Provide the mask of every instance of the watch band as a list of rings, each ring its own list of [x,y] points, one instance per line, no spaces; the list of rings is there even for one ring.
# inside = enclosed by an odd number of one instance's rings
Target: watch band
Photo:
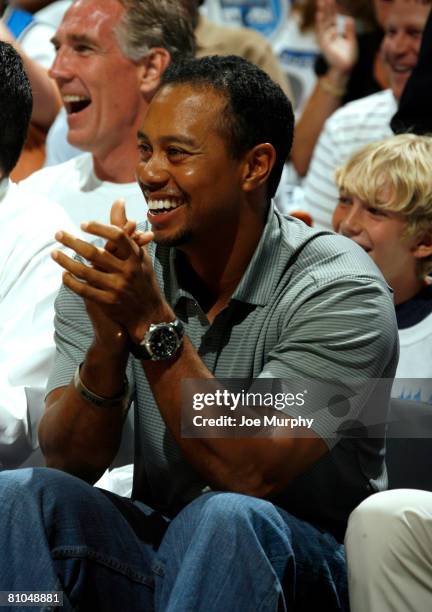
[[[83,383],[80,377],[80,371],[82,364],[82,362],[76,369],[74,374],[73,383],[76,390],[82,398],[96,406],[104,408],[110,408],[121,404],[124,412],[127,411],[129,404],[129,386],[127,378],[124,379],[124,387],[122,392],[114,397],[108,398],[103,397],[96,394],[87,388]]]

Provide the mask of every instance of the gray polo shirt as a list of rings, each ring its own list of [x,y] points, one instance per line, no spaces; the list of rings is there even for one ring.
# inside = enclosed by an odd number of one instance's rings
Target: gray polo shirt
[[[168,301],[184,324],[186,333],[209,370],[218,378],[241,378],[274,377],[288,379],[351,381],[360,375],[362,379],[392,378],[397,364],[397,330],[392,299],[385,281],[367,254],[350,240],[328,232],[317,232],[295,219],[283,217],[271,207],[263,234],[248,268],[227,306],[210,325],[197,300],[183,288],[178,274],[181,255],[174,249],[152,245],[151,252],[158,281]],[[313,430],[326,441],[331,451],[306,473],[296,478],[276,501],[285,508],[340,535],[349,513],[357,503],[371,492],[385,487],[386,481],[383,460],[383,437],[345,439],[337,434],[338,417],[321,408],[315,415]],[[183,457],[182,452],[167,429],[157,407],[139,361],[131,356],[128,366],[128,376],[135,393],[135,454],[134,497],[169,515],[173,514],[201,492],[207,485]],[[56,360],[47,391],[68,384],[92,340],[92,329],[81,299],[63,287],[56,302]],[[350,419],[370,418],[365,412],[375,410],[374,422],[385,422],[387,398],[375,405],[373,388],[369,398],[354,403]]]

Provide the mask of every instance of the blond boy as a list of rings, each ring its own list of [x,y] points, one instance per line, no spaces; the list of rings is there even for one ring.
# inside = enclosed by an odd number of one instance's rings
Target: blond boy
[[[432,379],[432,283],[428,276],[432,271],[432,137],[404,134],[370,144],[360,150],[335,173],[340,195],[332,220],[334,230],[352,239],[370,255],[393,290],[401,350],[396,377],[403,380],[396,384],[393,390],[394,395],[406,398],[432,402],[430,385],[411,380],[417,378]]]

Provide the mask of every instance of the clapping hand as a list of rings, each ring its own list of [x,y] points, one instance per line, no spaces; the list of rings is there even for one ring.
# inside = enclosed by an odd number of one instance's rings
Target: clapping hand
[[[69,257],[61,251],[54,251],[53,259],[64,268],[63,282],[72,291],[84,299],[97,336],[103,343],[107,330],[111,342],[113,332],[116,338],[127,340],[128,335],[134,342],[142,338],[155,312],[166,312],[167,305],[161,293],[155,277],[151,260],[145,247],[153,238],[152,232],[136,232],[136,223],[127,220],[123,202],[115,202],[111,211],[110,226],[94,221],[81,224],[81,228],[87,233],[107,240],[103,248],[61,231],[56,234],[57,240],[83,258],[88,264]]]

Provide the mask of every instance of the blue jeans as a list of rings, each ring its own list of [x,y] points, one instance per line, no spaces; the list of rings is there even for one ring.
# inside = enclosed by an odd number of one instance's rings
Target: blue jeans
[[[103,492],[70,475],[48,468],[35,468],[0,473],[0,591],[64,591],[63,611],[80,610],[111,612],[156,611],[169,612],[262,612],[282,610],[309,612],[320,609],[328,611],[348,610],[344,549],[333,537],[294,517],[267,501],[232,493],[208,493],[192,502],[170,521],[140,503]]]

